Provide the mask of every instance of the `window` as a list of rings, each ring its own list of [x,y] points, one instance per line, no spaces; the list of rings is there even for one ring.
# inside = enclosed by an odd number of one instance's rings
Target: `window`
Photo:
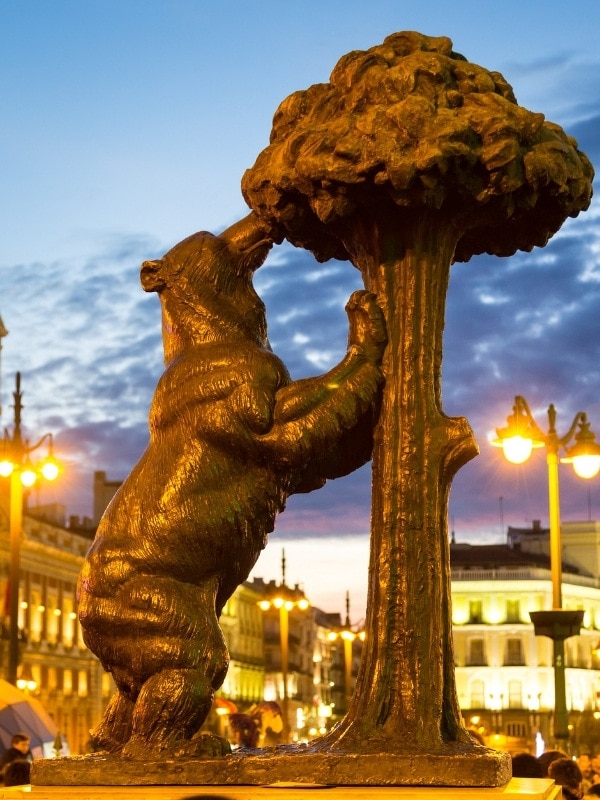
[[[482,600],[471,600],[469,603],[469,622],[472,624],[479,624],[483,622],[482,613]]]
[[[480,680],[474,680],[471,684],[471,699],[470,708],[485,708],[485,691],[484,682]]]
[[[522,643],[520,639],[514,638],[509,638],[506,643],[505,658],[504,666],[523,666],[524,662],[522,650]]]
[[[508,690],[509,708],[523,708],[522,699],[522,683],[518,680],[512,680],[508,682]]]
[[[509,599],[506,603],[506,619],[507,623],[521,623],[520,604],[519,599]]]
[[[87,697],[88,693],[88,677],[87,670],[79,670],[78,677],[77,694],[78,692],[79,697]]]
[[[521,723],[508,723],[506,726],[506,731],[508,736],[519,738],[527,738],[527,730],[525,724]]]
[[[485,653],[485,643],[483,639],[471,639],[469,642],[469,647],[468,666],[486,666],[487,664]]]

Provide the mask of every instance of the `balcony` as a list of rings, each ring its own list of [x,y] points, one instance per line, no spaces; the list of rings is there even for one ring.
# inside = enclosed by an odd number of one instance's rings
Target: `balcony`
[[[451,569],[451,582],[469,581],[474,582],[507,581],[513,581],[517,582],[526,581],[551,581],[551,572],[547,569],[532,567],[528,568],[506,569]],[[564,583],[574,585],[598,588],[599,583],[597,579],[589,576],[570,574],[564,576]]]

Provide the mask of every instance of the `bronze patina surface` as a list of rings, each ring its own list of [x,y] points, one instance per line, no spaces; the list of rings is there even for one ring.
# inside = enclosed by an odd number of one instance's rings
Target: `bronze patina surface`
[[[477,787],[502,786],[510,780],[510,760],[507,753],[494,752],[480,746],[475,750],[458,746],[448,747],[444,753],[420,752],[398,754],[318,753],[311,746],[293,745],[247,752],[239,751],[219,758],[150,760],[146,762],[97,755],[34,761],[34,783],[46,785],[223,785],[265,785],[281,783],[333,786],[411,786],[462,786]]]
[[[78,584],[79,617],[86,643],[118,685],[103,719],[91,735],[95,748],[135,758],[163,757],[176,751],[181,755],[220,755],[230,751],[229,743],[213,735],[192,739],[204,722],[228,668],[228,652],[217,620],[227,599],[248,576],[289,494],[321,487],[327,479],[348,473],[370,459],[373,429],[383,380],[379,364],[386,339],[382,314],[371,292],[355,291],[347,305],[350,327],[348,355],[324,376],[292,382],[284,365],[269,348],[264,305],[252,287],[252,273],[264,260],[272,244],[271,228],[252,213],[218,236],[202,231],[177,244],[164,258],[142,264],[141,277],[144,289],[160,294],[166,368],[152,400],[149,419],[150,441],[147,449],[106,510],[84,564]]]
[[[243,195],[261,217],[281,224],[289,241],[312,251],[318,260],[334,257],[350,260],[362,273],[366,287],[376,295],[385,316],[388,340],[382,366],[386,381],[374,442],[371,550],[365,647],[352,704],[344,720],[321,741],[322,752],[402,753],[415,747],[433,751],[467,741],[456,696],[452,639],[447,504],[452,476],[479,451],[466,419],[446,417],[441,406],[442,341],[446,292],[451,264],[483,252],[502,256],[544,245],[568,216],[575,216],[590,204],[593,168],[562,129],[518,105],[511,88],[499,73],[489,72],[454,53],[450,39],[408,32],[392,34],[379,46],[345,55],[336,65],[329,81],[287,97],[275,114],[270,144],[243,177]]]
[[[507,81],[454,53],[450,39],[405,32],[390,35],[381,45],[343,56],[327,82],[289,96],[275,113],[271,142],[243,177],[242,190],[253,214],[218,237],[197,233],[158,262],[147,262],[142,269],[144,288],[161,294],[167,367],[150,410],[150,446],[104,517],[80,580],[80,614],[87,641],[120,687],[94,739],[115,755],[35,763],[34,782],[81,782],[81,772],[107,782],[271,783],[277,781],[336,784],[500,786],[510,778],[510,758],[472,743],[463,725],[456,695],[452,638],[447,503],[452,477],[478,450],[467,420],[443,414],[440,383],[445,302],[451,264],[483,252],[504,256],[543,245],[565,220],[589,206],[593,171],[585,155],[562,129],[518,105]],[[289,493],[317,488],[325,479],[349,472],[370,457],[373,427],[373,499],[366,643],[353,699],[342,723],[307,747],[221,755],[220,741],[193,739],[224,676],[228,659],[215,614],[250,570]],[[251,288],[251,271],[260,265],[271,243],[284,237],[322,261],[333,257],[350,261],[362,274],[367,292],[354,295],[349,305],[350,345],[345,360],[324,377],[291,383],[283,366],[267,348],[264,309]]]

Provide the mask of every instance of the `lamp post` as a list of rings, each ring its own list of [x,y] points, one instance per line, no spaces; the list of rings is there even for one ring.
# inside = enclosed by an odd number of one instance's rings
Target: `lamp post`
[[[1,317],[0,318],[0,356],[1,358],[2,344],[2,339],[7,336],[9,332],[5,327]],[[2,414],[2,395],[1,372],[1,360],[0,363],[0,418]]]
[[[48,480],[53,480],[59,475],[59,467],[53,456],[53,442],[51,433],[44,434],[34,445],[30,446],[28,441],[23,439],[21,427],[22,395],[20,386],[21,374],[16,372],[16,390],[13,394],[14,400],[14,421],[12,437],[5,428],[3,440],[0,445],[0,477],[10,478],[9,501],[10,561],[9,566],[9,652],[7,681],[16,686],[19,657],[19,630],[18,626],[20,567],[20,554],[23,508],[23,486],[32,487],[40,473]],[[32,465],[29,456],[48,440],[48,454],[37,469]]]
[[[353,646],[354,640],[358,637],[364,641],[365,635],[364,630],[360,631],[353,631],[350,620],[350,598],[348,590],[346,593],[346,612],[345,623],[339,630],[330,632],[328,637],[332,642],[340,638],[343,640],[344,656],[344,689],[345,709],[346,713],[349,707],[353,692],[352,679],[353,653]]]
[[[285,582],[285,551],[282,549],[282,580],[280,585],[275,587],[265,595],[264,599],[258,602],[259,607],[265,612],[272,608],[279,609],[279,619],[282,679],[281,708],[283,721],[282,738],[283,743],[288,743],[290,734],[288,678],[289,666],[289,612],[296,608],[303,611],[308,609],[310,604],[303,592],[298,587],[292,588],[287,586]]]
[[[600,470],[600,446],[596,442],[585,413],[578,412],[566,434],[560,437],[555,429],[556,413],[554,405],[548,407],[548,432],[544,433],[535,420],[524,397],[516,396],[512,414],[507,419],[507,426],[496,431],[498,438],[491,444],[501,447],[507,460],[516,464],[525,463],[534,448],[545,447],[548,472],[549,522],[550,526],[550,552],[553,604],[553,610],[530,612],[536,635],[548,636],[553,642],[553,656],[555,700],[554,736],[559,744],[569,739],[565,681],[564,640],[579,633],[584,614],[583,610],[566,610],[562,608],[562,564],[559,485],[558,465],[560,461],[572,464],[577,475],[587,479],[594,477]],[[565,458],[558,457],[562,447],[566,453]]]

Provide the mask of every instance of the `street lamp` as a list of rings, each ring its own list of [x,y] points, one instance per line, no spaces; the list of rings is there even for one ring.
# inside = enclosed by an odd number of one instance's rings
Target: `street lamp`
[[[355,639],[359,638],[364,641],[365,635],[364,630],[360,631],[353,631],[350,620],[350,598],[348,590],[346,593],[346,614],[344,626],[336,631],[332,631],[327,635],[331,642],[341,638],[343,642],[344,652],[344,686],[345,710],[347,713],[353,693],[352,678],[353,644]]]
[[[1,317],[0,318],[0,356],[1,358],[2,344],[2,339],[7,336],[9,332],[5,327]],[[0,417],[2,414],[2,395],[1,374],[1,360],[0,362]]]
[[[37,683],[34,678],[30,664],[25,664],[22,669],[19,677],[16,682],[18,688],[26,693],[34,692],[37,687]]]
[[[586,479],[594,477],[600,470],[600,446],[596,442],[585,413],[578,412],[566,434],[560,437],[556,431],[556,413],[554,405],[548,407],[548,432],[544,433],[535,420],[525,398],[517,395],[512,413],[507,419],[507,427],[496,429],[497,437],[491,444],[502,447],[505,456],[510,463],[520,464],[526,462],[534,448],[545,447],[548,473],[549,520],[550,526],[550,554],[553,600],[553,608],[549,611],[530,612],[536,635],[545,635],[553,640],[553,654],[555,689],[555,714],[554,737],[560,742],[569,738],[565,680],[564,647],[565,639],[578,634],[583,620],[583,610],[562,610],[562,562],[558,465],[559,461],[572,464],[577,475]],[[565,450],[566,456],[559,458],[561,447]],[[573,439],[575,444],[568,446]]]
[[[289,711],[288,675],[289,667],[289,613],[294,609],[305,611],[311,606],[304,593],[297,587],[293,588],[287,586],[285,582],[285,551],[282,549],[282,580],[280,586],[275,586],[265,594],[265,598],[258,603],[259,607],[265,612],[272,608],[279,609],[280,645],[281,653],[282,687],[281,706],[283,722],[282,737],[283,743],[288,743],[290,734]]]
[[[23,511],[23,487],[32,487],[40,474],[48,480],[53,480],[58,476],[60,468],[54,457],[52,433],[45,433],[35,444],[30,446],[28,440],[23,440],[21,428],[22,394],[20,387],[21,375],[16,372],[16,390],[13,394],[14,400],[14,420],[12,438],[6,429],[0,444],[0,477],[10,478],[9,504],[10,555],[9,578],[9,612],[10,616],[9,635],[9,659],[7,677],[8,681],[16,686],[19,657],[19,631],[18,626],[20,563],[20,549]],[[35,467],[28,458],[35,451],[48,440],[48,453],[45,459]]]

